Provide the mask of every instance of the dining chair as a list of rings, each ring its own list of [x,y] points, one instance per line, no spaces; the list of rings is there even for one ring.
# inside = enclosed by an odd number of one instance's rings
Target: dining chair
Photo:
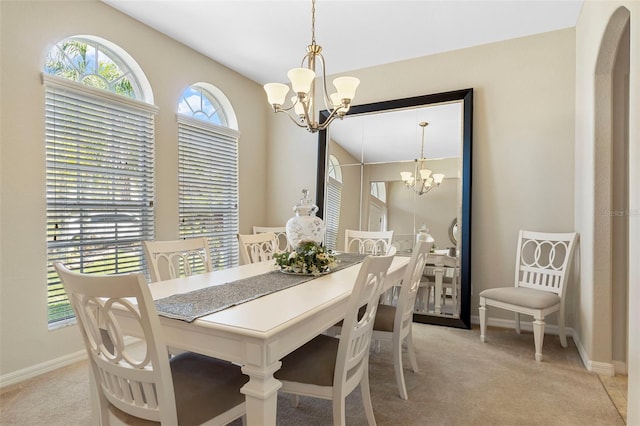
[[[291,251],[292,249],[287,237],[286,230],[286,226],[278,227],[253,226],[253,233],[256,234],[262,233],[273,232],[276,236],[278,240],[278,251]]]
[[[279,251],[278,246],[278,240],[275,233],[271,232],[265,232],[267,233],[251,234],[238,234],[237,236],[239,244],[240,258],[240,265],[255,263],[273,259],[273,255]]]
[[[362,254],[381,255],[386,254],[391,249],[394,231],[362,231],[347,229],[345,231],[345,239],[344,252],[353,252]]]
[[[565,298],[568,278],[578,237],[578,233],[546,233],[520,230],[517,244],[514,286],[485,289],[479,293],[480,339],[485,343],[487,306],[491,306],[515,312],[515,331],[520,334],[520,314],[526,314],[533,317],[533,329],[536,361],[542,361],[542,350],[546,315],[558,311],[558,330],[562,347],[567,347],[564,320]]]
[[[160,422],[164,425],[176,425],[226,424],[245,415],[245,397],[239,390],[248,380],[239,367],[231,363],[188,352],[169,359],[159,319],[150,291],[143,274],[137,273],[122,275],[88,275],[71,271],[58,261],[55,266],[76,316],[88,355],[93,393],[96,397],[101,424],[108,425],[112,407],[138,418]],[[113,309],[124,309],[130,312],[130,320],[136,321],[140,334],[136,336],[144,341],[144,351],[132,351],[123,342],[130,337],[122,327]],[[98,327],[98,314],[107,319],[107,331],[114,348],[109,350],[104,343]]]
[[[345,398],[359,386],[367,419],[370,425],[375,425],[375,419],[370,395],[368,369],[369,357],[369,350],[375,317],[378,306],[378,299],[393,256],[367,256],[361,266],[348,301],[341,334],[339,338],[322,334],[316,337],[282,359],[282,368],[274,373],[274,377],[282,382],[281,392],[332,400],[333,425],[345,425]],[[294,398],[294,405],[297,405],[297,398]]]
[[[177,278],[181,276],[190,276],[200,272],[212,272],[212,266],[208,242],[206,237],[201,237],[167,241],[143,241],[143,246],[148,269],[152,282],[160,281]]]
[[[393,362],[399,394],[402,399],[408,399],[404,377],[402,356],[403,346],[405,344],[413,372],[418,372],[418,367],[412,337],[413,314],[416,297],[420,284],[425,264],[433,243],[421,241],[415,245],[408,265],[405,271],[397,300],[396,306],[385,304],[379,304],[374,322],[372,340],[376,342],[381,341],[391,341]]]
[[[459,258],[448,258],[453,261],[455,266],[448,261],[446,265],[438,265],[431,261],[425,266],[420,285],[418,303],[423,311],[429,311],[429,305],[431,298],[433,294],[434,306],[434,311],[439,314],[445,306],[447,298],[448,290],[450,291],[453,312],[458,313],[457,306],[459,298],[459,287],[460,283],[459,276]],[[436,304],[436,282],[438,278],[438,274],[441,274],[441,286],[440,303]]]

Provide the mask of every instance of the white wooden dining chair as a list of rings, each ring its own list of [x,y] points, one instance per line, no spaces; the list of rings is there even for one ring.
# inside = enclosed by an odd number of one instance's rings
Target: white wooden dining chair
[[[457,307],[459,299],[460,273],[459,262],[459,258],[445,257],[446,261],[442,261],[442,255],[437,255],[436,261],[429,261],[424,269],[419,291],[418,309],[426,311],[430,311],[429,303],[432,295],[434,303],[433,310],[439,315],[444,309],[448,294],[450,294],[451,300],[451,308],[453,313],[458,313]],[[441,291],[439,303],[436,303],[436,280],[441,279]]]
[[[374,324],[372,341],[390,341],[392,345],[393,362],[399,394],[402,399],[408,399],[404,377],[402,356],[403,346],[406,346],[412,370],[418,373],[418,367],[412,337],[413,314],[417,294],[421,280],[424,266],[433,243],[429,242],[419,242],[414,248],[403,278],[396,306],[381,304],[378,307]]]
[[[226,424],[245,415],[245,397],[239,390],[248,380],[239,367],[231,363],[188,352],[169,359],[160,323],[149,288],[143,274],[111,275],[89,275],[72,272],[61,263],[56,262],[55,266],[76,316],[88,356],[92,382],[101,424],[108,425],[112,406],[134,417],[159,422],[164,426],[212,424]],[[144,345],[144,352],[132,351],[123,342],[130,337],[123,330],[114,309],[124,309],[130,312],[130,319],[137,322]],[[107,347],[98,326],[98,315],[107,320],[106,329],[113,347]]]
[[[349,299],[340,338],[323,335],[319,335],[282,359],[282,368],[274,373],[274,377],[282,382],[281,392],[332,400],[334,425],[345,425],[345,399],[359,385],[367,419],[370,425],[375,425],[375,419],[370,395],[368,370],[369,366],[369,347],[378,304],[378,299],[393,256],[367,256],[362,264]],[[293,404],[297,405],[297,397]],[[360,316],[361,306],[363,312]]]
[[[238,234],[237,236],[239,245],[240,257],[240,264],[242,265],[265,261],[273,259],[273,255],[279,251],[278,246],[278,240],[274,232],[267,232],[266,233],[252,234]]]
[[[565,298],[568,278],[578,237],[577,233],[545,233],[520,230],[517,244],[514,286],[485,289],[479,293],[480,303],[479,311],[480,321],[480,340],[485,343],[487,306],[491,306],[515,312],[515,331],[520,334],[520,313],[533,316],[533,329],[536,361],[542,361],[542,350],[546,315],[558,311],[558,329],[561,345],[567,347],[564,320]]]
[[[253,233],[256,234],[272,232],[275,234],[278,240],[278,251],[291,251],[292,249],[289,243],[286,232],[286,227],[273,227],[257,226],[253,226]]]
[[[345,239],[344,252],[372,255],[383,255],[388,253],[392,246],[393,236],[394,231],[362,231],[347,229],[345,231]]]
[[[207,238],[203,237],[167,241],[143,241],[143,246],[148,269],[152,282],[154,282],[172,279],[182,276],[189,276],[199,273],[212,271],[212,265]]]

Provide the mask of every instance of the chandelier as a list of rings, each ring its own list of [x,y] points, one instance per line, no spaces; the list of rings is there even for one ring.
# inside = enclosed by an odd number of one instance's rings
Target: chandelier
[[[285,112],[298,127],[305,128],[312,133],[326,129],[337,116],[342,119],[349,109],[360,81],[354,77],[345,76],[334,79],[333,83],[336,89],[335,93],[328,95],[326,81],[325,61],[321,53],[322,49],[315,41],[315,0],[312,0],[312,24],[311,28],[312,38],[311,43],[307,48],[307,53],[303,58],[300,68],[294,68],[288,71],[287,75],[291,83],[291,88],[295,95],[290,98],[291,106],[284,107],[289,89],[288,85],[280,83],[268,83],[263,86],[268,98],[268,102],[272,105],[274,112]],[[326,109],[330,114],[321,125],[316,120],[316,104],[317,100],[315,95],[316,59],[318,59],[322,67],[323,102]],[[305,59],[308,64],[305,68]]]
[[[432,174],[432,171],[426,168],[426,159],[424,156],[424,141],[425,127],[429,124],[426,122],[420,122],[419,125],[422,129],[422,137],[420,158],[415,160],[415,170],[413,175],[411,172],[401,172],[401,177],[406,187],[412,190],[418,195],[422,195],[427,193],[433,189],[439,186],[444,178],[444,174]]]

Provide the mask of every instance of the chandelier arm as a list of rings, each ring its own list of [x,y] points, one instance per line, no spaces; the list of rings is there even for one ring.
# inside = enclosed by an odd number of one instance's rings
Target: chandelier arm
[[[338,112],[339,108],[335,108],[334,110],[328,110],[332,112],[330,114],[322,124],[318,126],[319,131],[320,130],[325,130],[336,117],[338,117]]]
[[[315,56],[318,57],[322,66],[322,76],[323,92],[323,96],[325,107],[327,111],[331,111],[338,110],[339,106],[334,108],[333,104],[330,99],[328,94],[326,80],[326,67],[324,58],[322,54],[319,53]]]
[[[280,109],[275,112],[283,112],[288,117],[299,127],[304,128],[308,128],[308,126],[300,122],[300,117],[297,115],[295,115],[290,112],[293,107],[291,107],[287,109]]]

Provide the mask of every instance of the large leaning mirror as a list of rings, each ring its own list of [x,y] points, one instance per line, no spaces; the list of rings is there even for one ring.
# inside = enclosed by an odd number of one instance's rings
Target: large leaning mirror
[[[433,239],[434,247],[425,268],[414,311],[414,321],[465,328],[470,328],[471,204],[471,173],[473,88],[455,91],[353,106],[342,120],[335,120],[328,129],[319,133],[317,202],[326,227],[325,245],[338,251],[344,250],[345,230],[393,231],[393,242],[397,255],[410,256],[417,238]],[[321,111],[320,121],[327,117],[326,111]]]

